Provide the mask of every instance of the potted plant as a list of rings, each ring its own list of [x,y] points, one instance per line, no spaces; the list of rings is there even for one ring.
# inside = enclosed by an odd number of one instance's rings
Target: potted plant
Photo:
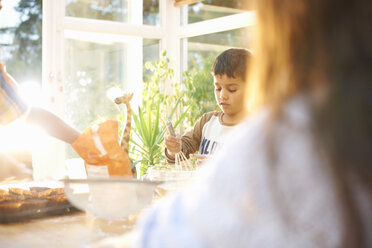
[[[153,103],[149,101],[146,103],[145,110],[139,107],[137,113],[133,113],[133,117],[135,126],[130,140],[132,145],[132,154],[139,159],[134,161],[133,166],[140,165],[136,167],[140,177],[146,173],[148,167],[165,163],[164,152],[164,146],[163,142],[165,133],[166,131],[165,120],[160,117],[161,102]],[[179,99],[166,119],[172,119],[173,116],[180,102]],[[185,111],[178,119],[174,125],[176,128],[186,115]],[[157,110],[155,112],[151,110],[151,106],[155,106]]]
[[[164,155],[164,135],[166,131],[165,121],[174,119],[174,128],[178,126],[188,113],[188,108],[182,98],[179,94],[165,94],[166,83],[172,82],[174,72],[169,65],[170,60],[166,57],[166,53],[164,50],[159,61],[150,63],[146,63],[146,68],[153,73],[151,77],[147,76],[144,81],[142,95],[143,102],[142,107],[139,107],[137,112],[133,111],[133,116],[134,124],[130,141],[130,151],[133,164],[137,169],[137,175],[142,176],[146,171],[149,166],[162,164],[166,163]],[[170,85],[175,93],[178,86],[177,82]]]

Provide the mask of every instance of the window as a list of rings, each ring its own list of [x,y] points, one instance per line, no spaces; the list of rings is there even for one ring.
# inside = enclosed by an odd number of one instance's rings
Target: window
[[[42,12],[41,1],[37,0],[22,1],[16,0],[2,0],[3,7],[0,13],[0,62],[6,65],[7,71],[19,84],[21,92],[25,100],[31,104],[37,104],[41,103],[40,98],[41,94],[42,48]],[[0,161],[3,168],[7,167],[15,173],[17,165],[25,164],[26,166],[31,168],[32,164],[32,150],[38,148],[37,141],[42,132],[21,122],[16,122],[4,127],[0,127]],[[4,178],[5,175],[1,175],[0,178]]]
[[[105,20],[121,22],[128,23],[139,23],[137,20],[142,24],[160,26],[159,11],[159,0],[143,0],[143,5],[141,6],[142,1],[120,0],[102,1],[104,0],[93,0],[89,1],[85,0],[66,0],[66,16],[74,17],[87,18],[99,20]],[[138,13],[142,10],[142,14]]]
[[[43,86],[50,94],[50,108],[55,111],[78,129],[83,130],[92,123],[100,119],[115,118],[120,113],[111,99],[118,88],[136,93],[131,103],[135,106],[141,103],[142,77],[150,72],[144,70],[145,62],[157,60],[161,51],[166,49],[175,73],[174,81],[181,81],[183,70],[199,70],[210,71],[209,67],[218,53],[230,47],[250,47],[251,27],[254,22],[254,13],[243,5],[244,1],[226,1],[208,0],[179,8],[173,6],[173,0],[57,0],[43,2],[44,19],[43,28],[46,35],[43,39]],[[57,158],[62,160],[76,156],[69,146],[56,145],[55,151],[43,152],[54,158],[49,160],[41,156],[38,162],[46,167]]]
[[[41,52],[42,44],[41,40],[42,36],[42,11],[41,2],[36,0],[30,0],[25,4],[20,1],[3,0],[2,2],[3,8],[0,17],[0,28],[1,32],[0,39],[0,57],[2,62],[7,65],[8,72],[17,80],[20,85],[31,81],[41,84]]]
[[[65,43],[65,77],[64,96],[66,108],[66,117],[71,120],[74,126],[82,130],[99,119],[115,119],[119,113],[117,108],[112,99],[116,93],[112,91],[118,88],[124,89],[135,88],[141,89],[142,78],[133,74],[144,74],[135,70],[128,65],[135,62],[134,56],[143,55],[144,59],[135,65],[143,71],[145,61],[158,59],[159,50],[159,41],[144,39],[136,37],[121,37],[123,41],[108,42],[104,41],[101,34],[100,42],[96,42],[88,41],[95,39],[82,40],[71,38],[66,38]],[[132,50],[136,50],[138,44],[143,44],[134,55]]]
[[[204,1],[188,5],[186,8],[187,13],[187,17],[184,24],[189,24],[207,20],[236,14],[243,13],[250,10],[247,4],[247,0],[231,0],[227,1],[223,0],[206,0]]]
[[[225,50],[232,47],[244,48],[251,49],[252,35],[252,28],[241,28],[227,31],[203,35],[192,37],[184,40],[187,42],[187,69],[198,68],[203,68],[207,63],[210,67],[217,55]]]

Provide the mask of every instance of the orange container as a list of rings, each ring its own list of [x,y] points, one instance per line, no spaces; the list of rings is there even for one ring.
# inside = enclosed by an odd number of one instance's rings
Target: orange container
[[[83,134],[71,145],[79,155],[85,161],[85,165],[88,177],[100,177],[121,176],[132,177],[131,166],[131,162],[128,155],[120,146],[118,140],[118,121],[112,120],[108,120],[102,123],[94,125],[85,130]]]

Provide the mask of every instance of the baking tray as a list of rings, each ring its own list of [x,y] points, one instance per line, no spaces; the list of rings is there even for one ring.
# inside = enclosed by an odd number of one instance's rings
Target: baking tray
[[[8,188],[1,187],[0,192],[0,223],[10,223],[30,221],[30,220],[54,216],[70,214],[79,211],[81,211],[71,205],[64,193],[63,188],[33,187],[27,189],[8,186]]]

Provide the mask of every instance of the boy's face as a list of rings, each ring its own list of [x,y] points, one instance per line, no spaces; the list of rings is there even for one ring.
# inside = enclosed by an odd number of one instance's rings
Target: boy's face
[[[224,74],[222,75],[214,75],[215,98],[219,106],[223,112],[227,115],[232,117],[240,114],[243,109],[244,90],[246,83],[240,77],[234,78],[230,78]]]

